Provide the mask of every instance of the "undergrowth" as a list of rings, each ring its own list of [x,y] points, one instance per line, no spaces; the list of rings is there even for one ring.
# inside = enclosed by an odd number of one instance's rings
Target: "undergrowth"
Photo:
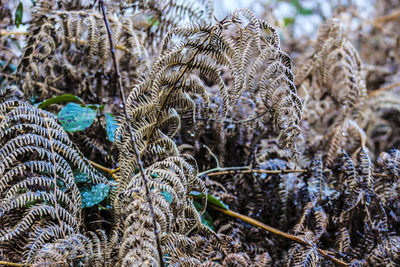
[[[380,1],[376,4],[376,18],[359,22],[357,30],[345,24],[350,17],[360,20],[350,6],[336,11],[320,25],[316,38],[304,36],[294,40],[290,25],[295,19],[280,23],[268,12],[272,7],[265,6],[265,16],[258,17],[249,9],[237,9],[222,20],[215,19],[212,1],[204,0],[180,1],[69,1],[44,0],[35,2],[27,32],[12,32],[11,6],[4,4],[0,12],[0,265],[23,266],[400,266],[400,180],[399,121],[400,104],[399,91],[399,32],[391,29],[399,22],[400,12],[387,15],[395,6],[391,1]],[[22,2],[15,11],[15,21],[18,27],[22,22]],[[304,16],[311,12],[294,0],[297,12]]]

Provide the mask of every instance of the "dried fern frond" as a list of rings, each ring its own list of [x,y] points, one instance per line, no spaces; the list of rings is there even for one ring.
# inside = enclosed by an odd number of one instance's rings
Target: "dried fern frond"
[[[382,202],[384,206],[389,206],[393,205],[393,202],[396,202],[398,192],[399,180],[400,176],[399,175],[400,151],[396,149],[393,149],[387,153],[388,152],[383,152],[379,155],[378,160],[378,164],[377,169],[383,173],[389,174],[386,178],[385,176],[377,177],[375,184],[375,192],[379,198]]]
[[[345,148],[345,142],[361,135],[365,135],[357,123],[362,107],[365,103],[366,96],[365,73],[360,57],[353,45],[349,42],[344,33],[344,28],[338,19],[330,19],[319,28],[318,35],[314,48],[315,52],[313,56],[309,59],[299,68],[296,78],[296,85],[302,88],[303,92],[307,95],[307,102],[305,106],[305,118],[312,126],[310,136],[320,135],[323,136],[322,140],[319,144],[323,145],[329,142],[329,149],[325,159],[328,166],[332,166],[334,161],[340,153],[341,149]],[[366,139],[361,136],[361,145],[365,145]],[[349,132],[348,136],[342,132]]]
[[[268,22],[256,18],[254,14],[248,10],[244,9],[238,9],[233,12],[231,16],[232,25],[226,24],[227,30],[236,31],[236,35],[230,37],[230,43],[233,43],[234,54],[232,60],[233,67],[232,72],[234,79],[232,104],[235,104],[237,99],[247,90],[252,94],[252,97],[257,103],[256,98],[262,99],[261,100],[270,112],[275,129],[280,132],[279,141],[282,146],[287,146],[292,147],[294,138],[300,133],[299,125],[302,114],[302,105],[294,83],[294,75],[292,71],[292,61],[290,57],[280,49],[280,39],[275,29]]]
[[[309,202],[304,208],[303,214],[301,216],[298,222],[293,229],[296,235],[302,235],[306,233],[308,234],[308,238],[312,243],[317,243],[322,235],[322,234],[326,232],[326,228],[328,224],[328,216],[321,206],[316,206],[313,202]]]
[[[323,193],[324,188],[326,185],[326,178],[324,172],[324,168],[322,158],[322,154],[318,153],[313,160],[311,164],[312,176],[308,181],[308,189],[310,196],[311,200],[314,201],[317,199],[320,200],[322,199],[324,194]]]
[[[172,0],[168,1],[156,0],[149,0],[141,1],[131,0],[129,1],[120,1],[124,9],[133,8],[133,13],[131,16],[135,23],[140,26],[142,30],[148,33],[148,39],[150,43],[154,43],[160,41],[163,37],[170,29],[182,26],[188,22],[195,23],[204,23],[212,20],[213,12],[213,1],[209,0]]]
[[[58,123],[56,117],[50,113],[33,107],[21,97],[23,93],[14,87],[5,87],[0,90],[0,108],[5,117],[0,122],[0,244],[10,250],[17,244],[22,248],[24,262],[31,262],[33,257],[45,242],[50,242],[58,238],[79,234],[81,221],[81,197],[74,180],[73,171],[78,170],[86,174],[95,183],[107,183],[107,180],[92,167],[69,139],[67,134]]]
[[[368,98],[365,106],[362,110],[362,112],[359,125],[364,129],[367,136],[368,136],[368,140],[367,144],[371,151],[377,154],[383,151],[386,151],[394,147],[398,146],[398,129],[397,127],[398,123],[397,116],[400,112],[400,101],[396,94],[388,91]]]
[[[191,259],[191,255],[195,248],[193,242],[187,236],[193,229],[208,230],[202,225],[199,213],[194,206],[192,201],[188,197],[188,193],[192,190],[200,191],[205,194],[205,188],[202,182],[197,176],[197,168],[190,164],[191,158],[182,156],[180,157],[170,157],[155,163],[145,170],[149,185],[152,189],[149,197],[153,197],[153,204],[158,230],[161,234],[161,243],[163,252],[171,256],[171,264],[178,258],[196,262],[195,258]],[[120,213],[124,224],[120,227],[123,232],[121,247],[119,251],[119,259],[123,266],[128,266],[134,262],[136,264],[148,262],[149,266],[158,266],[158,257],[148,201],[143,187],[141,174],[136,174],[119,197],[116,206],[121,207]],[[206,207],[205,198],[201,206]]]
[[[358,171],[357,171],[355,163],[350,158],[347,154],[344,154],[343,161],[343,165],[342,167],[345,175],[344,182],[345,187],[344,198],[344,204],[343,211],[349,211],[356,207],[363,197],[360,183],[361,183]]]
[[[290,58],[280,50],[278,37],[274,28],[264,21],[257,19],[249,10],[236,10],[227,20],[214,24],[193,24],[186,27],[178,27],[171,30],[165,35],[161,45],[161,51],[150,72],[132,89],[127,101],[128,118],[120,118],[121,124],[117,132],[121,139],[117,141],[120,153],[119,187],[113,192],[117,218],[122,212],[124,219],[123,247],[120,251],[119,258],[127,265],[135,255],[156,265],[154,239],[143,245],[135,241],[142,235],[152,238],[149,212],[140,175],[135,173],[139,161],[134,154],[127,123],[131,124],[140,159],[147,164],[146,176],[151,177],[151,169],[157,166],[157,161],[170,162],[171,156],[179,160],[179,152],[172,139],[180,127],[182,117],[194,120],[195,103],[192,99],[193,95],[198,95],[206,105],[210,107],[208,80],[212,81],[220,94],[216,110],[211,110],[219,120],[226,117],[231,106],[242,93],[242,85],[252,84],[254,97],[263,101],[270,110],[271,121],[280,132],[282,144],[292,146],[294,137],[298,135],[298,126],[301,116],[301,104],[294,85]],[[173,216],[159,194],[154,195],[156,218],[160,228],[167,231],[176,219],[175,232],[186,235],[190,233],[194,228],[201,229],[200,216],[187,196],[187,191],[181,186],[172,188],[156,180],[167,178],[160,175],[165,172],[161,170],[158,178],[149,180],[149,185],[154,188],[154,194],[158,190],[168,192],[173,198]],[[221,70],[225,65],[236,78],[232,90],[235,94],[230,98],[229,91],[221,74]],[[248,38],[238,39],[226,35],[234,28],[240,28],[252,40],[244,45]],[[252,65],[253,72],[245,68],[252,52],[260,56]],[[193,178],[190,182],[182,185],[191,187],[195,184],[203,189],[201,181]],[[137,255],[139,246],[145,246],[147,252],[141,256]],[[141,220],[148,222],[143,228],[137,229]],[[142,207],[142,219],[137,213],[138,207]],[[252,24],[246,24],[245,19],[252,19]],[[274,79],[274,83],[269,83],[267,79]],[[181,168],[188,169],[187,165],[183,164]],[[169,173],[179,170],[174,167]],[[244,88],[250,92],[250,85]],[[138,231],[137,237],[131,236]],[[139,196],[137,200],[132,192]],[[139,222],[132,221],[140,217]],[[185,179],[181,176],[177,181]],[[258,44],[253,48],[252,43]]]
[[[18,71],[23,79],[23,85],[26,92],[40,94],[47,97],[49,88],[56,92],[72,92],[81,94],[87,90],[94,96],[99,95],[110,94],[114,85],[104,79],[99,79],[96,73],[100,71],[106,74],[112,72],[110,62],[110,49],[106,27],[104,23],[102,14],[93,10],[79,11],[53,11],[48,7],[44,8],[39,5],[33,14],[34,22],[29,31],[30,33]],[[123,17],[119,20],[110,13],[108,17],[113,35],[113,41],[117,44],[119,64],[123,67],[122,72],[123,78],[128,82],[135,79],[137,75],[134,71],[143,67],[142,71],[148,67],[145,63],[148,57],[147,51],[143,46],[145,33],[136,28],[133,20],[128,17]],[[110,90],[103,89],[109,85]]]
[[[371,253],[368,258],[369,263],[374,266],[395,266],[399,264],[400,260],[400,236],[390,236],[382,240],[378,245]]]
[[[298,86],[307,79],[311,78],[312,82],[319,83],[320,89],[312,94],[322,95],[327,92],[346,109],[343,113],[350,114],[357,103],[365,99],[366,93],[364,70],[359,54],[351,43],[347,39],[343,32],[343,26],[338,19],[330,19],[319,28],[318,35],[315,45],[315,53],[313,57],[301,67],[296,80]]]
[[[333,163],[337,156],[341,154],[341,150],[346,146],[350,151],[354,151],[360,147],[365,148],[367,139],[366,135],[364,131],[358,124],[355,120],[350,119],[346,118],[345,120],[340,122],[331,129],[331,133],[328,135],[330,140],[329,143],[329,148],[326,154],[326,158],[325,160],[328,166],[332,166]],[[355,143],[351,146],[348,144]],[[348,142],[352,140],[354,142]]]
[[[232,15],[232,19],[212,25],[191,25],[185,28],[181,27],[170,30],[163,39],[160,56],[154,64],[151,72],[137,85],[133,89],[127,100],[128,110],[131,120],[137,120],[133,125],[137,139],[146,141],[138,145],[141,153],[146,147],[147,151],[162,155],[163,151],[158,144],[162,142],[163,146],[171,153],[176,155],[177,151],[170,138],[175,134],[175,129],[179,129],[180,121],[178,114],[182,117],[194,118],[195,105],[191,95],[196,94],[200,96],[206,106],[210,106],[207,89],[204,81],[196,77],[198,73],[213,82],[219,91],[219,102],[217,110],[211,110],[219,120],[226,117],[230,108],[244,90],[253,91],[253,96],[258,98],[265,103],[270,112],[273,124],[280,133],[280,140],[283,145],[293,146],[293,140],[299,133],[298,125],[301,117],[301,104],[293,84],[293,77],[290,58],[280,50],[278,37],[275,30],[265,21],[256,19],[249,10],[237,10]],[[235,80],[232,90],[233,96],[229,98],[229,91],[221,74],[222,66],[227,66],[231,71]],[[232,37],[225,36],[234,28],[240,28],[250,36],[251,41],[243,47],[244,40],[236,40]],[[129,140],[124,138],[126,129],[123,122],[120,130],[122,138],[120,146],[122,150],[127,149]],[[260,57],[251,65],[253,69],[243,69],[247,65],[248,57],[255,52]],[[243,15],[255,20],[253,24],[244,25],[240,20]],[[252,45],[254,41],[257,45],[255,50]],[[250,50],[246,55],[244,49]],[[270,83],[268,79],[276,80]],[[125,151],[122,155],[128,155]]]
[[[286,258],[284,266],[309,267],[314,267],[319,266],[319,261],[320,261],[318,253],[316,247],[312,246],[305,247],[298,244],[293,244],[295,245],[292,245],[288,252],[288,254]],[[313,234],[309,232],[306,232],[302,237],[301,235],[302,238],[309,241],[309,237]]]
[[[67,265],[76,265],[80,264],[84,266],[107,266],[105,261],[110,260],[104,258],[107,242],[107,237],[104,231],[99,230],[95,233],[93,232],[89,232],[90,238],[80,234],[74,234],[67,237],[58,239],[53,242],[44,244],[42,247],[34,256],[33,266],[60,265],[60,266]]]

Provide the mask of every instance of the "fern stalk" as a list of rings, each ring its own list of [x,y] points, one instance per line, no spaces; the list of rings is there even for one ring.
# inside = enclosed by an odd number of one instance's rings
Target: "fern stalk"
[[[152,219],[153,228],[156,239],[157,248],[159,259],[160,266],[164,267],[163,254],[162,255],[161,243],[156,223],[154,208],[152,199],[150,195],[150,191],[147,178],[144,170],[143,163],[140,158],[140,154],[136,144],[136,142],[130,122],[130,120],[126,110],[126,97],[122,82],[121,76],[115,54],[115,50],[114,45],[112,39],[112,35],[110,26],[107,18],[103,0],[100,0],[99,3],[103,16],[104,23],[105,23],[109,40],[110,46],[110,50],[113,62],[117,84],[120,94],[123,107],[124,115],[126,119],[132,145],[137,161],[138,165],[145,187],[147,199],[149,204],[150,212]]]
[[[314,245],[294,235],[283,232],[275,228],[265,224],[252,218],[238,213],[230,210],[226,210],[215,206],[211,204],[209,204],[210,207],[227,215],[232,217],[237,218],[245,222],[261,228],[271,233],[287,239],[308,247],[313,247]],[[349,266],[348,264],[328,254],[330,253],[330,252],[322,250],[318,248],[317,247],[317,251],[326,258],[342,266]]]
[[[52,155],[52,159],[54,168],[53,167],[54,185],[54,199],[57,200],[57,187],[58,189],[57,182],[57,164],[55,156],[54,148],[53,143],[53,139],[51,135],[47,117],[45,113],[41,110],[40,111],[40,112],[44,118],[47,132],[50,144],[50,150]],[[56,213],[56,215],[59,225],[62,225],[62,222],[58,213]],[[54,201],[54,206],[55,210],[58,210],[58,202],[56,201]],[[63,237],[65,239],[66,237],[64,229],[63,228],[61,232]]]

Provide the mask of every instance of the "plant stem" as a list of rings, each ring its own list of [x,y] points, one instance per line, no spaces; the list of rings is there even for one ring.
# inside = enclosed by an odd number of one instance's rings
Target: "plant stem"
[[[16,266],[20,267],[25,266],[33,266],[30,264],[26,264],[16,263],[4,261],[0,261],[0,265],[11,266]]]
[[[32,82],[41,87],[43,87],[48,88],[53,91],[60,94],[63,94],[64,92],[54,87],[47,84],[40,82],[34,81]],[[13,75],[5,74],[7,73],[2,73],[1,75],[11,79],[18,80],[19,78]]]
[[[393,89],[397,87],[400,87],[400,81],[398,82],[396,82],[392,84],[385,86],[382,87],[377,90],[375,90],[369,93],[368,98],[371,98],[376,96],[380,94],[385,91],[387,91]]]
[[[29,33],[27,32],[12,32],[4,30],[1,30],[0,32],[0,36],[4,36],[17,35],[29,35]]]
[[[291,170],[293,169],[277,170],[271,170],[253,169],[252,170],[250,166],[235,166],[231,167],[219,167],[207,170],[199,173],[198,176],[206,175],[210,176],[214,176],[230,174],[243,173],[257,173],[276,174],[297,173],[304,173],[309,171],[310,170],[302,169],[297,169]]]
[[[245,174],[246,173],[257,173],[276,174],[297,173],[304,173],[309,171],[307,170],[302,169],[298,169],[290,170],[292,169],[282,170],[262,170],[256,169],[258,170],[247,169],[249,170],[230,170],[220,171],[208,173],[208,176],[214,176],[230,174],[241,173]]]
[[[302,169],[292,169],[274,170],[252,169],[248,166],[240,166],[236,167],[235,166],[231,167],[219,167],[211,169],[198,173],[198,176],[206,175],[209,176],[215,176],[240,173],[244,174],[249,173],[256,173],[277,174],[298,173],[303,173],[312,172],[312,170]],[[386,177],[388,176],[388,174],[382,173],[373,173],[373,176]],[[324,172],[329,172],[330,170],[325,168]]]
[[[310,247],[313,247],[313,245],[297,236],[283,232],[277,229],[267,225],[250,217],[240,214],[230,210],[225,210],[215,206],[211,204],[207,205],[215,210],[219,211],[227,215],[232,217],[237,218],[245,222],[261,228],[271,233],[292,241],[293,241],[302,245]],[[342,266],[348,266],[348,264],[330,255],[328,251],[322,250],[318,248],[317,247],[317,251],[326,258]]]
[[[400,10],[396,10],[398,11],[395,11],[390,14],[378,17],[373,21],[373,24],[386,23],[386,22],[394,20],[400,17]]]
[[[116,178],[115,171],[116,173],[116,169],[110,169],[99,164],[90,160],[88,160],[90,164],[94,166],[97,169],[105,172],[109,174],[115,179]]]
[[[108,36],[110,45],[110,50],[113,62],[118,87],[121,97],[123,108],[124,114],[126,119],[127,127],[129,132],[133,150],[136,157],[139,168],[143,181],[150,210],[150,213],[152,217],[152,221],[156,242],[159,259],[160,267],[165,267],[164,263],[161,245],[161,241],[160,240],[156,222],[154,209],[147,178],[145,174],[144,167],[142,162],[140,158],[140,153],[137,147],[135,137],[133,131],[126,108],[126,98],[119,69],[116,58],[114,45],[112,39],[112,35],[111,30],[106,13],[103,0],[98,1],[103,15],[103,19],[106,26]]]
[[[196,175],[199,176],[206,175],[211,176],[213,176],[212,173],[222,172],[227,171],[232,173],[236,173],[240,171],[241,170],[248,170],[249,168],[249,166],[235,166],[231,167],[218,167],[201,172]]]

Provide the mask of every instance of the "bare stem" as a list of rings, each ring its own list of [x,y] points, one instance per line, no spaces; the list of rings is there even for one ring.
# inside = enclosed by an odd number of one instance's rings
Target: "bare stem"
[[[116,169],[110,169],[99,164],[90,160],[89,159],[89,163],[97,169],[105,172],[109,174],[114,178],[116,178],[115,171],[116,173]]]
[[[41,87],[45,87],[48,88],[53,91],[60,94],[63,94],[64,92],[54,87],[44,83],[36,81],[32,81],[32,82]],[[4,73],[1,74],[1,75],[6,77],[10,79],[16,80],[20,79],[17,76],[11,75]]]
[[[16,266],[20,267],[27,266],[31,266],[33,265],[29,264],[16,263],[4,261],[0,261],[0,265],[9,266]]]
[[[17,35],[29,35],[29,33],[27,32],[12,32],[5,30],[1,30],[0,32],[0,36],[4,36]]]
[[[387,91],[393,89],[397,87],[400,87],[400,81],[398,82],[396,82],[392,84],[382,87],[377,90],[375,90],[369,93],[368,98],[371,98],[376,96],[380,94],[385,91]]]
[[[400,10],[396,10],[390,14],[378,17],[373,21],[373,24],[385,23],[390,21],[395,20],[400,17]]]
[[[296,173],[303,173],[308,172],[308,170],[302,169],[298,169],[290,170],[292,169],[282,170],[255,170],[251,169],[245,170],[241,169],[243,170],[230,170],[220,171],[208,173],[208,176],[214,176],[230,174],[241,173],[245,174],[246,173],[258,173],[273,174],[277,174]]]
[[[248,166],[235,166],[231,167],[219,167],[211,169],[198,173],[198,176],[206,175],[209,176],[215,176],[233,174],[242,173],[240,174],[255,173],[276,174],[298,173],[305,173],[310,172],[313,170],[301,169],[292,169],[274,170],[252,169]],[[386,177],[389,175],[385,173],[373,173],[373,176]],[[329,172],[330,170],[325,168],[324,172]]]
[[[136,144],[136,141],[126,108],[126,97],[125,92],[123,87],[120,73],[118,65],[116,60],[115,51],[114,45],[112,39],[112,33],[109,24],[105,9],[103,0],[100,0],[99,2],[103,17],[106,27],[110,45],[110,50],[112,57],[117,83],[118,88],[120,93],[123,106],[123,110],[131,140],[132,145],[137,161],[138,165],[143,181],[145,188],[151,214],[152,218],[153,227],[156,240],[157,248],[159,259],[160,266],[164,267],[163,254],[162,255],[161,243],[157,227],[152,199],[150,195],[150,190],[148,185],[148,181],[144,169],[143,164],[140,158],[140,154]]]
[[[300,244],[306,246],[311,247],[314,245],[306,241],[301,238],[291,234],[283,232],[273,227],[267,225],[250,217],[240,214],[230,210],[225,210],[215,206],[211,204],[208,205],[208,206],[227,215],[232,217],[237,218],[245,222],[261,228],[271,233]],[[348,266],[348,264],[328,254],[330,253],[330,252],[317,248],[317,251],[326,258],[342,266]]]

